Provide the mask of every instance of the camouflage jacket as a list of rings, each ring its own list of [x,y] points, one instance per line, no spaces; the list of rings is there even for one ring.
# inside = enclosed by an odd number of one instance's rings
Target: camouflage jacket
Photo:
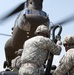
[[[34,37],[33,37],[29,39],[24,43],[22,56],[21,57],[21,63],[27,63],[28,62],[38,64],[36,65],[41,66],[44,62],[46,59],[48,52],[48,51],[55,55],[59,55],[61,51],[61,47],[52,42],[50,39],[42,36],[36,36]],[[49,56],[50,56],[50,55],[49,54]]]
[[[15,68],[19,69],[21,65],[21,61],[20,60],[21,56],[18,56],[12,60],[11,65],[13,69]]]
[[[54,74],[52,75],[65,75],[67,72],[67,75],[74,75],[74,48],[69,50],[68,50],[65,55],[64,55],[60,61],[60,64],[54,72]]]

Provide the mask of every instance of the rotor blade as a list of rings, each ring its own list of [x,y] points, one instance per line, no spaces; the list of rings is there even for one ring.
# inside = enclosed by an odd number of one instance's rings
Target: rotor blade
[[[0,33],[0,35],[5,36],[10,36],[12,35]]]
[[[72,21],[74,21],[74,15],[70,16],[72,17],[68,17],[68,18],[56,23],[55,24],[55,25],[60,24],[58,25],[63,25]]]
[[[4,20],[9,17],[19,12],[24,9],[24,6],[25,2],[21,4],[9,14],[2,18],[1,20]]]

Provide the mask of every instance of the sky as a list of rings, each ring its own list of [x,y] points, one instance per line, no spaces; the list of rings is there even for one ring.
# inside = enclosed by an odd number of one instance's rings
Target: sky
[[[74,17],[74,0],[44,0],[43,5],[43,11],[45,11],[48,15],[51,22],[55,24],[56,23],[61,21],[71,16],[72,14]],[[15,8],[16,6],[25,1],[26,0],[0,0],[0,19],[2,17]],[[10,29],[14,26],[14,22],[18,14],[14,14],[16,15],[12,16],[6,20],[1,23],[0,24],[0,33],[8,34],[11,35],[12,30]],[[4,36],[0,35],[0,71],[1,71],[5,70],[3,68],[3,62],[6,60],[5,55],[4,47],[6,42],[9,38],[12,38],[8,36]],[[74,20],[70,22],[63,25],[62,24],[63,31],[62,29],[61,40],[62,42],[64,38],[66,35],[74,35]],[[54,56],[53,64],[58,66],[59,65],[59,61],[64,54],[65,54],[65,50],[63,46],[62,45],[62,50],[60,55],[58,56]]]

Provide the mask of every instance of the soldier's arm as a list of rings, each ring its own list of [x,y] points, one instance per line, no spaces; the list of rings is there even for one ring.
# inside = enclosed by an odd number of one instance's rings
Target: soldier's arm
[[[17,67],[18,64],[17,64],[20,56],[18,56],[12,60],[12,62],[11,62],[12,64],[11,64],[12,67],[13,68]],[[21,64],[19,63],[19,64]]]
[[[60,63],[60,65],[55,69],[57,70],[55,70],[53,75],[66,75],[73,66],[73,62],[72,55],[68,52],[69,53],[65,53],[67,54],[65,55]]]
[[[48,49],[49,49],[51,53],[55,55],[59,55],[61,52],[61,46],[56,44],[52,41],[49,39],[47,42]]]

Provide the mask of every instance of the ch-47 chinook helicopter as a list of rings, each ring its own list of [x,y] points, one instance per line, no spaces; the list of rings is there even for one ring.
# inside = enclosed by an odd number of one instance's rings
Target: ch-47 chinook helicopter
[[[50,21],[49,16],[48,18],[47,13],[42,10],[42,6],[43,0],[27,0],[25,3],[26,5],[25,6],[26,6],[24,10],[24,4],[24,3],[22,4],[13,12],[5,17],[6,18],[19,11],[22,10],[22,11],[18,16],[16,20],[13,29],[12,27],[13,32],[11,38],[8,40],[7,41],[5,45],[5,49],[6,61],[8,61],[10,63],[12,59],[16,57],[15,52],[17,50],[23,47],[23,45],[24,41],[28,39],[33,36],[34,36],[34,32],[37,26],[41,24],[49,25]],[[68,19],[64,21],[57,24],[61,24],[60,25],[70,20]],[[12,54],[13,55],[10,54],[11,52]],[[10,64],[9,65],[10,67]]]
[[[21,48],[23,47],[23,45],[24,41],[25,41],[31,37],[35,36],[34,35],[34,32],[38,25],[43,24],[48,25],[49,28],[49,19],[46,12],[42,11],[42,6],[43,0],[28,0],[25,2],[26,6],[25,9],[19,14],[16,20],[13,29],[12,27],[13,32],[12,33],[12,37],[8,40],[7,41],[5,45],[5,49],[6,61],[9,61],[7,62],[11,63],[11,60],[16,57],[15,52],[16,51]],[[12,54],[13,55],[10,54],[11,52]]]

